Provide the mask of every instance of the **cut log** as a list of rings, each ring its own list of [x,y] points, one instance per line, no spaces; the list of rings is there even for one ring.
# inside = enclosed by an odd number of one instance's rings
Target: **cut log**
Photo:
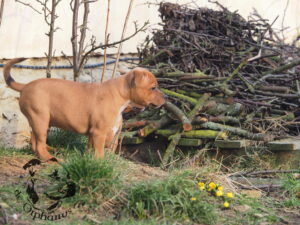
[[[194,105],[198,104],[197,103],[197,100],[191,97],[181,94],[177,93],[173,91],[167,90],[169,89],[160,88],[161,91],[167,95],[172,96],[179,99],[186,101]]]
[[[145,137],[157,130],[166,125],[172,121],[167,115],[165,115],[159,120],[153,121],[152,123],[148,125],[143,128],[139,129],[138,134],[141,137]]]
[[[191,138],[210,139],[215,139],[219,138],[221,139],[225,139],[227,138],[227,134],[225,132],[212,130],[193,130],[191,131],[190,131],[182,133],[183,138],[184,137]]]
[[[240,114],[243,109],[244,108],[242,104],[238,103],[235,103],[231,105],[229,105],[221,103],[215,103],[215,105],[212,101],[210,105],[209,104],[209,109],[204,112],[210,115],[217,116],[221,114],[225,114],[229,116],[235,116]]]
[[[274,136],[266,134],[258,133],[252,133],[240,128],[232,127],[233,126],[224,125],[212,122],[208,122],[206,123],[200,124],[199,127],[209,129],[215,130],[228,131],[239,136],[245,137],[252,140],[265,141],[270,141],[274,139]]]
[[[163,166],[165,167],[169,160],[173,155],[175,148],[179,141],[183,132],[181,131],[177,131],[175,135],[173,135],[169,144],[163,157]],[[196,115],[201,109],[206,101],[210,96],[210,94],[204,94],[197,102],[194,108],[189,112],[188,117],[189,120],[193,120]],[[191,132],[193,131],[188,131]]]
[[[202,145],[203,143],[203,141],[199,139],[182,138],[181,138],[179,141],[178,145],[180,146],[184,146],[197,147]]]
[[[246,147],[250,145],[250,141],[248,140],[216,140],[214,143],[215,146],[219,148],[228,149],[240,149]]]
[[[300,139],[284,139],[282,140],[275,141],[273,142],[269,142],[268,145],[269,150],[274,151],[287,151],[296,150],[300,151]]]
[[[183,137],[191,138],[204,139],[216,139],[218,138],[225,139],[227,138],[227,134],[225,132],[221,132],[213,130],[194,130],[190,131],[184,132],[182,134]],[[176,130],[168,129],[161,129],[156,131],[156,134],[161,135],[165,137],[169,137],[172,138],[172,135],[176,134],[177,131]]]
[[[182,111],[175,105],[168,101],[164,104],[165,109],[173,114],[182,122],[183,130],[186,131],[192,130],[192,126],[190,121]]]
[[[136,135],[137,135],[138,132],[136,131],[125,131],[127,132],[123,132],[121,133],[121,137],[125,138],[123,137],[130,137],[128,138],[133,137]]]
[[[200,117],[196,117],[193,121],[193,123],[201,123],[208,122],[208,121],[217,123],[234,124],[239,124],[240,122],[240,120],[238,118],[229,116],[210,116],[207,118],[199,116]]]
[[[140,137],[124,137],[122,140],[122,144],[140,144],[144,142],[144,139]]]

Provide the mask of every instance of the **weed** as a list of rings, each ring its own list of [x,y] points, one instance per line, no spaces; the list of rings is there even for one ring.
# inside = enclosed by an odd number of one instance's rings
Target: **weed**
[[[121,167],[125,165],[123,164],[119,157],[113,154],[108,154],[107,152],[105,159],[95,159],[94,154],[82,154],[78,151],[74,153],[69,155],[65,163],[62,163],[62,167],[61,167],[59,172],[64,175],[64,182],[71,180],[75,183],[77,187],[77,191],[75,197],[72,198],[73,202],[84,201],[90,206],[96,206],[116,194],[120,188],[122,183],[121,176]]]
[[[283,203],[285,207],[293,208],[297,208],[300,209],[300,179],[293,176],[294,175],[289,174],[284,177],[283,182],[284,182],[283,187],[285,189],[284,196],[285,196],[284,199],[285,199]]]
[[[164,180],[144,182],[139,183],[132,187],[128,192],[128,199],[127,210],[133,215],[139,219],[145,219],[149,217],[160,217],[162,216],[168,220],[191,221],[199,223],[212,224],[216,223],[216,215],[214,203],[214,199],[205,192],[200,192],[198,188],[195,180],[191,179],[189,172],[185,172],[180,174],[172,175],[168,178]],[[191,200],[194,196],[197,200]]]

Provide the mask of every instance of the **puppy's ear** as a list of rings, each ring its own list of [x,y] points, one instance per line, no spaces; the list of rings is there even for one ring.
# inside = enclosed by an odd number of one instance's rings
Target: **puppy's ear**
[[[147,70],[142,69],[138,68],[135,69],[129,72],[129,87],[132,88],[138,86],[142,86],[145,82],[145,84],[149,82],[149,77],[147,73]]]

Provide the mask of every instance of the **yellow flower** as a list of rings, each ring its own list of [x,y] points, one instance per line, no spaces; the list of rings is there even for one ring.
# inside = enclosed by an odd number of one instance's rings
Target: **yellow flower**
[[[222,191],[223,189],[223,187],[222,186],[218,186],[217,189],[218,191]]]
[[[225,201],[223,205],[226,209],[227,208],[229,207],[229,203]]]
[[[198,199],[196,197],[192,197],[191,200],[192,201],[196,201]]]
[[[229,192],[229,194],[228,192],[226,196],[229,198],[233,198],[234,196],[232,192]]]
[[[215,189],[216,188],[216,184],[214,182],[210,182],[208,186],[209,186],[210,189]]]
[[[205,184],[202,182],[200,182],[198,183],[199,187],[200,190],[204,190],[205,188]]]
[[[223,196],[223,192],[218,190],[219,191],[216,191],[215,195],[218,197]]]

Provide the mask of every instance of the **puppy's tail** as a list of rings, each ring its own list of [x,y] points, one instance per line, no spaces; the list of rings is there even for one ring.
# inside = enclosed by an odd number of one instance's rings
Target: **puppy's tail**
[[[17,82],[11,77],[10,73],[11,67],[15,64],[20,62],[26,60],[26,58],[14,58],[16,59],[12,59],[5,64],[3,71],[5,81],[8,86],[14,90],[21,92],[20,91],[22,90],[25,85]]]

